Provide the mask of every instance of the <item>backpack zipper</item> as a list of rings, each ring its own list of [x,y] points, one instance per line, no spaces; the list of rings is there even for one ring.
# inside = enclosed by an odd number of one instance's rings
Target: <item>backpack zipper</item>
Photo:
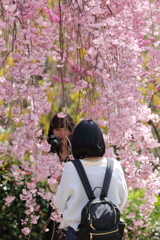
[[[94,230],[96,230],[93,226],[92,224],[92,220],[90,216],[90,214],[89,212],[88,219],[89,223],[91,228]]]
[[[115,230],[110,232],[104,233],[89,233],[92,235],[105,235],[117,232],[119,230],[117,229]]]

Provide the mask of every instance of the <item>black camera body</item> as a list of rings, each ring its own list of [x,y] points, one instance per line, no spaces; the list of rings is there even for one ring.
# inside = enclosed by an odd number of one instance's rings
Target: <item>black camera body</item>
[[[50,135],[47,139],[48,144],[52,145],[51,146],[51,150],[49,151],[54,153],[58,151],[59,151],[62,144],[61,139],[60,138],[55,136],[56,135]]]

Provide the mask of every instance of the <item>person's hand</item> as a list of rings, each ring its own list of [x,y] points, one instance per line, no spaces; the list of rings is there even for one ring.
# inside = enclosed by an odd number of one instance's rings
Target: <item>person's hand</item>
[[[44,143],[48,143],[46,139],[42,139],[40,142],[41,145],[46,144]],[[48,152],[42,150],[42,155],[44,155],[48,154],[49,150]]]
[[[56,179],[58,183],[60,183],[62,175],[59,175]]]

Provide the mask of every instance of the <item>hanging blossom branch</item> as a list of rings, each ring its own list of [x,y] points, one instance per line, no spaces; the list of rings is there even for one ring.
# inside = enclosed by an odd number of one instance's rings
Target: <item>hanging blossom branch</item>
[[[63,108],[67,107],[66,106],[66,101],[65,90],[64,81],[65,73],[64,68],[65,70],[64,66],[65,62],[64,49],[64,33],[62,33],[66,30],[64,29],[63,28],[63,16],[62,11],[61,0],[59,0],[59,38],[60,50],[60,54],[61,58],[60,61],[60,65],[57,65],[58,69],[59,68],[61,80],[62,90],[62,96]]]
[[[154,171],[153,165],[157,166],[158,160],[147,150],[150,148],[157,148],[159,145],[152,135],[151,128],[143,125],[143,122],[150,121],[158,123],[159,116],[151,114],[151,110],[141,104],[142,97],[138,88],[147,81],[145,77],[153,71],[147,73],[143,68],[140,56],[142,52],[148,50],[152,55],[152,48],[149,47],[150,42],[145,40],[146,36],[149,35],[148,30],[150,29],[150,21],[145,22],[145,15],[148,20],[148,11],[150,8],[150,1],[143,1],[143,4],[138,1],[133,1],[127,7],[124,3],[124,1],[118,2],[117,1],[107,2],[108,6],[114,16],[110,17],[111,12],[107,12],[107,8],[102,5],[103,1],[87,1],[84,7],[84,11],[79,12],[79,2],[72,1],[74,11],[71,12],[75,23],[73,28],[78,29],[81,22],[81,35],[88,37],[91,41],[90,47],[87,46],[85,39],[81,45],[85,48],[87,53],[85,57],[86,65],[89,64],[92,76],[95,80],[94,88],[100,96],[94,101],[90,99],[83,101],[83,112],[87,113],[89,117],[97,118],[102,125],[108,129],[107,145],[116,146],[118,156],[126,170],[126,178],[129,186],[133,188],[146,189],[145,195],[146,203],[140,207],[140,212],[145,216],[143,221],[141,221],[141,227],[145,226],[149,221],[149,215],[152,210],[153,205],[149,206],[148,202],[151,197],[153,204],[156,200],[155,196],[158,192],[158,179],[157,171]],[[134,229],[138,228],[137,222],[136,218],[133,222]],[[154,58],[152,58],[154,65],[157,74],[157,64]],[[159,11],[159,5],[154,13],[155,19]],[[87,94],[86,86],[88,85],[86,80],[86,85],[83,89],[83,94]],[[76,80],[77,87],[80,91],[80,82]],[[154,55],[158,56],[158,50],[154,49]],[[131,150],[131,145],[135,145],[135,151]],[[136,7],[137,2],[141,6],[138,10]],[[135,166],[137,161],[140,163],[140,167]],[[144,14],[142,14],[142,10],[146,9]],[[148,179],[155,179],[152,182]],[[137,154],[140,150],[142,154]]]
[[[10,172],[10,176],[15,178],[15,182],[19,185],[26,183],[20,196],[21,200],[25,201],[26,211],[26,217],[22,222],[23,226],[22,233],[26,235],[30,234],[31,231],[30,226],[37,223],[40,205],[36,203],[36,196],[38,192],[37,184],[40,180],[40,176],[43,174],[46,178],[51,175],[54,182],[58,174],[61,174],[63,168],[57,161],[57,157],[42,156],[38,138],[42,135],[42,131],[39,127],[39,119],[42,114],[47,114],[50,110],[51,105],[47,100],[46,93],[49,89],[50,85],[48,81],[48,76],[44,73],[45,67],[46,56],[51,54],[51,48],[58,37],[54,35],[57,30],[57,24],[51,25],[50,21],[41,15],[41,9],[45,9],[47,2],[43,1],[29,2],[31,1],[18,1],[13,4],[9,1],[2,1],[3,9],[7,12],[6,17],[2,23],[4,35],[7,31],[8,37],[8,48],[11,47],[8,54],[3,56],[1,61],[5,61],[6,67],[9,61],[8,56],[12,59],[13,64],[8,65],[6,71],[0,79],[1,83],[1,99],[4,104],[0,106],[2,115],[3,127],[5,130],[6,126],[6,119],[9,118],[10,112],[12,115],[12,122],[16,127],[14,131],[10,136],[11,145],[4,143],[1,147],[2,156],[9,156],[9,159],[16,159],[11,165]],[[36,81],[35,76],[41,76],[43,79],[43,85],[39,85]],[[15,199],[12,195],[6,199],[6,205],[10,204]],[[45,199],[51,200],[52,196],[44,192],[42,196]],[[19,99],[25,99],[27,107],[21,106]],[[1,45],[2,55],[6,51],[4,43]],[[16,38],[10,40],[10,33],[14,38],[15,30],[16,25]],[[43,163],[48,167],[44,172]],[[54,34],[49,34],[51,30]],[[39,31],[41,31],[41,35],[39,35]],[[13,46],[13,40],[14,42],[14,49]]]

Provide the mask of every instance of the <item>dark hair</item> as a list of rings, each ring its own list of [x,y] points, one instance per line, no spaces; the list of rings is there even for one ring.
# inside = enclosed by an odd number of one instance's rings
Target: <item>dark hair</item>
[[[105,145],[103,136],[101,131],[98,125],[92,120],[82,120],[77,126],[74,131],[72,139],[72,153],[75,159],[81,159],[88,156],[97,156],[101,157],[104,155],[105,151]]]
[[[53,130],[59,128],[64,128],[68,129],[71,133],[72,134],[75,127],[75,125],[73,121],[73,120],[70,115],[66,114],[66,116],[62,118],[63,117],[58,117],[58,116],[56,113],[52,118],[50,124],[49,130],[48,133],[48,138],[51,135],[53,135]]]

